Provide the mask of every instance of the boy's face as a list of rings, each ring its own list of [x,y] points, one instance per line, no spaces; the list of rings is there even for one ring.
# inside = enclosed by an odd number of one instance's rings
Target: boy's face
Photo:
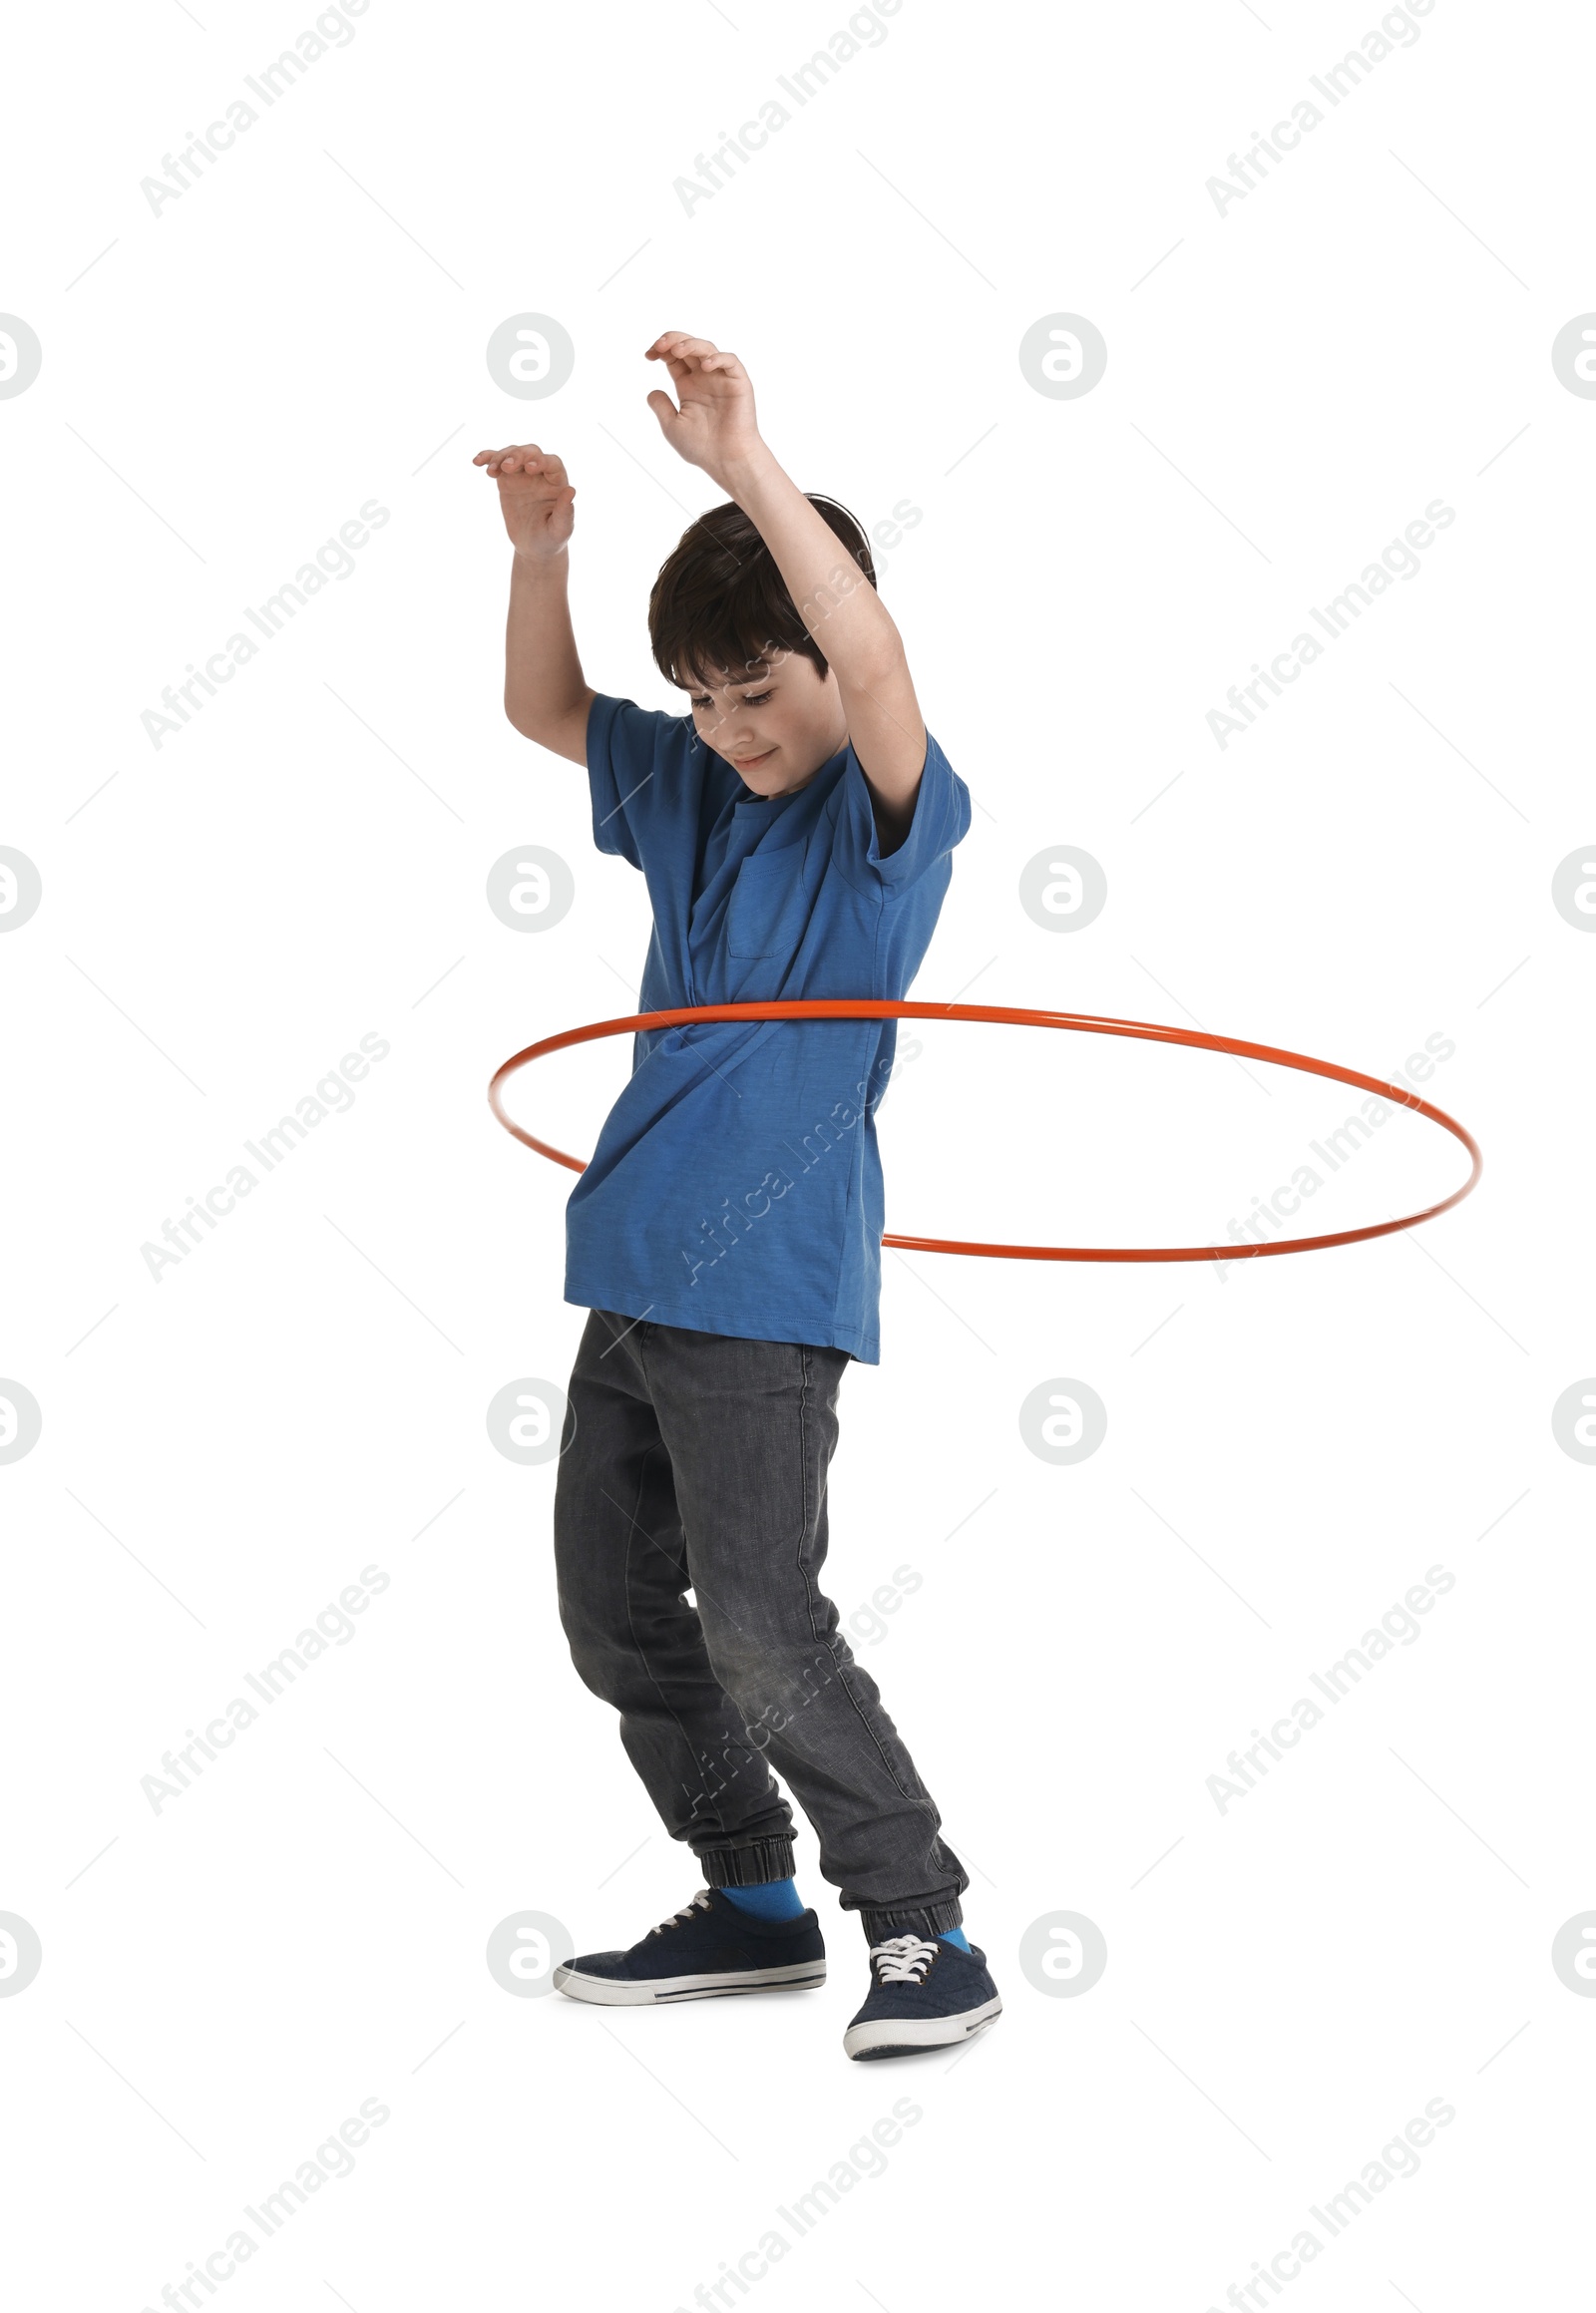
[[[713,670],[689,694],[695,728],[705,745],[729,762],[752,793],[767,798],[790,793],[802,786],[847,743],[847,724],[835,675],[829,668],[823,677],[808,656],[783,652],[746,670],[735,680],[724,670]]]

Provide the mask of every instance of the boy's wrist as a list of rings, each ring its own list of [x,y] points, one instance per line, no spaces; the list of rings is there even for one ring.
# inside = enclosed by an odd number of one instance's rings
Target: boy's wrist
[[[744,503],[745,495],[756,491],[773,479],[783,477],[783,471],[773,454],[761,440],[751,449],[735,458],[719,463],[712,479],[740,504]]]

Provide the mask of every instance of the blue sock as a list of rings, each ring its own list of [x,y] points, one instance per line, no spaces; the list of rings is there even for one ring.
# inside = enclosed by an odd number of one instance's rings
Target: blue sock
[[[969,1952],[971,1948],[962,1927],[957,1927],[952,1930],[942,1932],[939,1939],[947,1941],[964,1951]]]
[[[790,1877],[773,1882],[743,1887],[724,1887],[717,1891],[737,1908],[763,1920],[778,1921],[800,1917],[806,1908],[798,1894],[795,1879]]]

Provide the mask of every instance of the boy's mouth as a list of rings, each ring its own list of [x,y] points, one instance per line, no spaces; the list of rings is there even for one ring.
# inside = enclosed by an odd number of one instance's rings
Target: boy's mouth
[[[770,759],[777,750],[770,748],[757,755],[731,759],[734,767],[741,772],[764,763]]]

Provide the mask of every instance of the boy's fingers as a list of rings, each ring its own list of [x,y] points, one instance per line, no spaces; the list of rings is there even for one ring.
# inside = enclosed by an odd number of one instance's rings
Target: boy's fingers
[[[552,484],[539,477],[532,477],[523,485],[519,476],[499,477],[502,499],[507,503],[548,508],[558,503],[570,486]]]
[[[692,363],[700,356],[716,350],[709,340],[693,337],[682,331],[669,331],[662,334],[649,351],[647,358],[661,358],[671,367],[674,375],[679,364],[680,370],[690,373]]]
[[[498,462],[489,469],[499,478],[520,476],[529,481],[545,481],[557,488],[565,487],[567,479],[564,463],[556,455],[540,453],[534,446],[498,454]]]
[[[668,433],[670,425],[679,415],[675,405],[665,392],[657,389],[647,394],[647,405],[656,417],[664,431]]]

